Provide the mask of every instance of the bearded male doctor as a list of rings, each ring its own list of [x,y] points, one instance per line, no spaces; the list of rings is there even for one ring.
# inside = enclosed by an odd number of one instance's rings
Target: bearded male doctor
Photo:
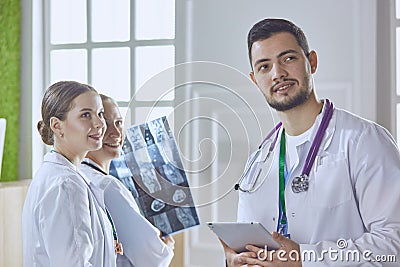
[[[312,77],[317,68],[317,53],[309,49],[307,40],[302,30],[291,22],[283,19],[265,19],[255,24],[248,34],[248,49],[252,71],[249,76],[261,91],[270,106],[275,109],[282,124],[271,136],[276,142],[270,171],[261,169],[260,162],[271,146],[263,146],[261,155],[252,163],[248,162],[249,171],[240,184],[238,212],[238,222],[256,221],[263,224],[265,228],[274,231],[273,237],[281,246],[278,251],[268,252],[249,244],[246,251],[238,254],[223,243],[228,266],[400,266],[400,259],[392,263],[380,261],[386,256],[393,255],[397,258],[400,247],[400,156],[398,147],[387,130],[376,124],[333,106],[328,99],[322,100],[317,98]],[[257,190],[248,190],[256,175],[261,175],[263,182]]]

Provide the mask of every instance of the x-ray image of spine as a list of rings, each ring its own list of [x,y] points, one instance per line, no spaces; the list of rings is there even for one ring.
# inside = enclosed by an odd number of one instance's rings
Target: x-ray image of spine
[[[140,171],[143,183],[147,189],[149,193],[153,193],[161,190],[161,186],[157,178],[156,174],[152,165],[148,163],[146,164],[145,164],[140,167]]]
[[[191,226],[196,225],[196,222],[191,212],[191,209],[186,207],[179,207],[175,209],[176,214],[178,219],[182,224],[185,228],[187,228]]]
[[[157,136],[156,140],[156,144],[163,158],[165,163],[171,163],[175,167],[182,170],[183,168],[179,154],[179,149],[176,143],[175,144],[175,139],[169,126],[168,122],[164,116],[163,118],[157,119],[151,126],[152,131]]]
[[[160,231],[167,234],[172,232],[172,229],[167,216],[166,213],[160,213],[162,214],[155,215],[153,216],[154,224]]]
[[[184,179],[182,175],[180,172],[178,172],[180,171],[170,164],[165,164],[163,165],[163,169],[165,176],[163,176],[173,184],[176,185],[180,184],[184,182]]]
[[[163,158],[160,153],[156,144],[155,144],[153,136],[147,124],[146,123],[145,130],[145,141],[147,145],[147,150],[153,165],[160,175],[164,177],[164,171],[162,167],[165,163]]]
[[[130,128],[128,131],[128,137],[133,145],[134,150],[137,150],[145,147],[146,145],[141,129],[139,126],[137,126]]]
[[[159,143],[163,141],[164,140],[168,139],[168,135],[164,127],[164,125],[161,117],[148,123],[150,131],[155,138],[154,138],[156,143]]]
[[[130,141],[133,153],[132,157],[134,157],[136,162],[139,167],[147,163],[151,163],[151,160],[149,155],[147,151],[147,146],[144,138],[142,133],[142,129],[141,126],[134,126],[128,130],[129,141]],[[123,151],[127,153],[125,150]]]
[[[135,150],[133,153],[136,161],[139,166],[140,167],[145,164],[150,163],[151,165],[151,159],[146,148],[142,148],[142,149]]]
[[[164,124],[162,118],[160,118],[152,121],[148,123],[148,125],[152,135],[155,136],[154,141],[165,163],[172,161],[173,161],[173,155],[168,143],[169,136],[164,127]]]
[[[128,189],[131,192],[132,196],[136,199],[139,195],[133,182],[131,177],[125,177],[123,178],[118,178]]]
[[[127,139],[125,139],[123,146],[123,150],[125,154],[125,158],[126,164],[134,177],[135,178],[140,176],[140,173],[139,166],[136,160],[132,146],[129,140]]]
[[[110,174],[118,179],[126,186],[133,196],[134,198],[138,197],[138,193],[132,179],[132,175],[129,170],[124,161],[124,156],[122,155],[121,154],[120,158],[114,159],[110,164]]]
[[[199,224],[199,221],[187,178],[176,142],[166,117],[164,117],[132,126],[126,130],[126,138],[123,145],[124,155],[121,155],[118,159],[114,159],[110,167],[110,172],[114,171],[115,174],[132,193],[143,215],[156,227],[164,234],[171,234]]]
[[[125,162],[124,155],[121,155],[121,157],[112,161],[113,165],[113,174],[115,177],[124,178],[131,178],[132,174],[129,169]]]

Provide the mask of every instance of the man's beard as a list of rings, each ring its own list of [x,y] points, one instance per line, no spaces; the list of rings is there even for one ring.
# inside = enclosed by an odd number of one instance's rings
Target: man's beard
[[[298,106],[299,106],[306,102],[309,98],[312,92],[312,90],[308,90],[308,89],[307,85],[306,87],[301,87],[299,92],[295,95],[292,97],[288,98],[282,102],[275,101],[272,97],[266,97],[266,99],[269,105],[274,109],[278,111],[286,111]],[[285,96],[289,96],[286,93]]]
[[[278,111],[286,111],[298,106],[306,102],[309,98],[311,94],[311,92],[306,91],[302,91],[298,93],[298,94],[284,102],[279,102],[272,99],[267,99],[268,104],[274,109]]]

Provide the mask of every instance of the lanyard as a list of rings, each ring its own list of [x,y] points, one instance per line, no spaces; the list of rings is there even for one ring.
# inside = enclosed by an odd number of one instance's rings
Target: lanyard
[[[118,237],[116,229],[112,218],[107,208],[105,206],[105,210],[108,219],[111,224],[113,233],[114,242],[115,250],[116,254],[120,254],[123,255],[123,249],[122,244],[118,242]],[[82,164],[84,164],[103,174],[104,175],[108,175],[107,173],[98,167],[93,164],[83,161]]]
[[[113,233],[114,240],[118,241],[118,237],[116,229],[112,218],[107,208],[105,206],[105,211],[107,215],[107,217],[111,224]],[[107,173],[98,167],[93,164],[92,164],[88,162],[83,161],[82,164],[84,164],[99,172],[104,175],[108,175]]]
[[[294,177],[292,184],[292,190],[296,193],[303,192],[308,190],[308,177],[313,164],[320,147],[321,143],[330,120],[334,111],[333,104],[327,99],[326,101],[327,107],[325,111],[321,122],[311,146],[307,155],[306,161],[304,165],[302,170],[302,174],[298,177]],[[279,158],[279,193],[280,205],[282,213],[280,215],[279,225],[283,233],[287,230],[287,221],[285,199],[285,158],[286,150],[285,129],[282,130],[281,138]],[[296,185],[300,185],[300,187],[296,189]]]
[[[285,135],[285,131],[284,129],[282,130],[280,146],[279,163],[279,196],[282,213],[280,217],[280,223],[279,223],[281,227],[285,227],[287,224],[286,210],[285,201],[285,174],[284,176],[285,170],[285,164],[286,144]]]

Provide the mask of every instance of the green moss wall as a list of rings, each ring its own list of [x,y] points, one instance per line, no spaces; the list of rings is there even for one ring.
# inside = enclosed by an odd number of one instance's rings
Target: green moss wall
[[[19,101],[20,85],[19,81],[20,69],[20,37],[21,13],[20,0],[0,0],[0,117],[7,119],[7,126],[3,159],[0,182],[13,180],[17,180],[18,174],[18,149]]]

